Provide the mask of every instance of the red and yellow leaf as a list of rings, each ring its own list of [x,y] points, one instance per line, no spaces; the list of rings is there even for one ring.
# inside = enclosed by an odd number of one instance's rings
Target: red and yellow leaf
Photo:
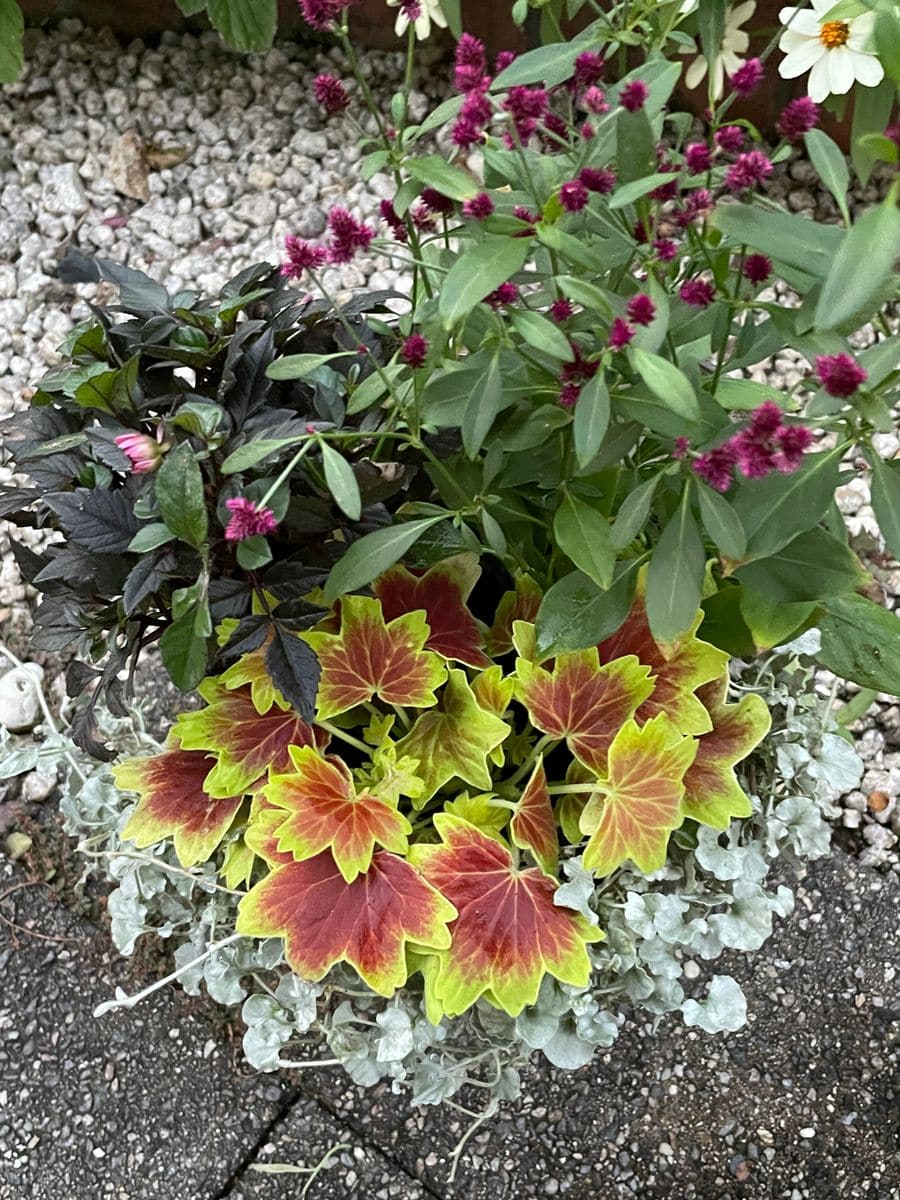
[[[317,699],[317,715],[323,721],[377,696],[389,705],[428,707],[435,703],[435,689],[445,680],[446,669],[439,655],[423,648],[430,632],[423,610],[406,613],[386,623],[379,600],[350,594],[341,600],[341,626],[338,634],[316,631],[302,635],[316,653],[322,668]]]
[[[205,708],[180,714],[173,729],[184,750],[201,750],[214,753],[217,759],[205,781],[206,792],[213,797],[233,796],[253,789],[266,780],[269,770],[279,773],[290,769],[289,746],[311,745],[323,737],[293,711],[274,707],[265,713],[259,713],[253,704],[250,689],[227,690],[218,680],[207,679],[197,688],[207,703]]]
[[[181,748],[173,737],[160,754],[126,760],[111,768],[118,788],[138,793],[139,801],[122,834],[140,847],[146,847],[172,836],[178,861],[186,868],[206,861],[221,842],[243,800],[243,793],[213,799],[204,787],[214,761],[209,755]]]
[[[664,714],[659,714],[641,727],[632,719],[620,730],[609,749],[607,774],[598,783],[581,813],[580,828],[590,838],[583,857],[584,866],[604,877],[629,858],[643,873],[650,873],[664,866],[670,832],[683,823],[684,776],[696,753],[696,740],[681,735]]]
[[[732,818],[749,816],[753,812],[750,800],[738,783],[734,769],[763,739],[771,726],[771,717],[762,696],[747,693],[737,704],[727,704],[728,676],[727,671],[721,678],[701,687],[697,694],[709,713],[713,724],[712,730],[699,737],[696,756],[684,778],[685,787],[684,810],[686,816],[718,829],[726,829]]]
[[[419,843],[411,849],[411,858],[427,878],[454,906],[459,915],[451,927],[452,941],[449,948],[422,961],[421,969],[430,975],[434,994],[447,1016],[459,1015],[483,995],[513,1016],[536,1001],[542,978],[547,974],[574,986],[585,986],[592,970],[586,944],[603,936],[578,913],[553,903],[558,883],[538,868],[516,869],[509,849],[462,819],[438,813],[433,820],[443,842],[438,845]]]
[[[372,591],[381,602],[385,619],[390,621],[404,614],[423,608],[430,631],[425,646],[446,659],[459,661],[476,668],[488,667],[491,661],[483,651],[484,632],[465,604],[480,574],[477,556],[466,553],[447,558],[422,571],[411,571],[402,565],[394,566],[373,582]]]
[[[329,848],[340,872],[348,884],[367,870],[372,860],[376,844],[402,855],[406,853],[411,825],[396,809],[368,791],[357,794],[350,771],[337,757],[323,757],[312,747],[291,749],[292,773],[271,776],[263,794],[268,802],[290,813],[277,829],[278,849],[289,852],[297,861],[309,859]]]
[[[600,667],[597,647],[563,655],[556,658],[552,671],[523,658],[517,659],[518,695],[527,709],[533,725],[555,738],[566,739],[570,749],[585,765],[598,772],[605,770],[607,751],[618,731],[653,691],[653,684],[648,667],[633,656],[621,657]]]
[[[557,831],[542,759],[537,762],[510,822],[510,831],[514,842],[520,848],[530,851],[543,869],[550,875],[555,875],[558,863],[559,847]]]
[[[414,805],[419,808],[442,786],[457,776],[477,788],[489,791],[492,783],[487,758],[508,736],[510,728],[503,720],[479,707],[464,671],[450,668],[439,706],[420,715],[409,732],[397,745],[397,753],[418,760],[418,774],[425,786],[422,795],[414,799]]]
[[[290,704],[275,685],[266,665],[266,649],[271,639],[270,634],[263,645],[258,649],[244,655],[232,664],[220,677],[221,683],[229,690],[249,686],[252,702],[258,713],[266,714],[274,705],[285,711],[290,708]]]
[[[284,937],[286,960],[301,978],[318,982],[338,961],[348,962],[377,994],[389,996],[407,980],[406,945],[441,951],[451,943],[447,925],[457,914],[451,903],[403,859],[384,851],[377,851],[367,871],[348,884],[327,850],[313,858],[277,867],[240,901],[235,931],[250,937]]]
[[[494,621],[486,636],[486,647],[488,654],[495,658],[505,655],[513,649],[513,626],[516,621],[533,622],[535,620],[543,597],[540,587],[530,576],[520,574],[515,583],[515,590],[507,592],[502,596],[496,611]]]
[[[270,866],[275,867],[294,861],[291,854],[278,848],[278,830],[284,821],[284,810],[271,805],[266,799],[264,793],[259,792],[252,797],[250,818],[244,833],[244,840],[249,849]]]
[[[634,655],[651,670],[655,679],[655,686],[636,714],[639,722],[647,721],[659,713],[665,713],[683,734],[697,735],[711,730],[711,720],[703,704],[695,694],[697,688],[719,677],[728,661],[727,653],[694,636],[704,614],[699,612],[692,628],[676,645],[663,648],[653,639],[646,613],[643,584],[641,583],[626,621],[614,635],[599,645],[602,661],[608,662],[626,655]]]
[[[479,793],[471,795],[467,792],[463,792],[453,800],[446,803],[443,807],[443,812],[469,822],[480,830],[504,842],[501,833],[510,820],[512,810],[504,803],[494,803],[498,799],[491,793]]]

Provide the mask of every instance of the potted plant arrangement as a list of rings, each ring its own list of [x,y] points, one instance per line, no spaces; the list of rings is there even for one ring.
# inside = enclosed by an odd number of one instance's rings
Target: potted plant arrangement
[[[417,124],[409,120],[409,85],[431,0],[398,6],[411,67],[387,114],[369,95],[336,0],[302,0],[310,25],[343,38],[355,81],[319,75],[315,94],[329,113],[356,106],[367,140],[364,176],[386,171],[397,184],[379,230],[336,206],[320,243],[289,237],[283,266],[247,270],[214,299],[167,291],[139,273],[101,260],[95,270],[119,287],[118,299],[71,333],[65,358],[5,433],[27,485],[2,495],[3,513],[62,531],[41,555],[19,546],[19,565],[42,594],[34,644],[70,653],[68,732],[52,732],[38,755],[68,757],[64,820],[118,884],[109,901],[114,940],[125,953],[148,931],[176,943],[174,979],[243,1009],[247,1057],[260,1069],[311,1064],[300,1048],[319,1044],[362,1085],[389,1076],[422,1104],[445,1102],[470,1083],[496,1101],[516,1094],[519,1069],[534,1049],[570,1069],[613,1040],[630,1007],[675,1012],[709,1032],[739,1027],[746,1013],[738,984],[722,974],[688,996],[684,960],[757,948],[792,903],[789,889],[765,887],[771,861],[826,853],[828,805],[859,778],[860,761],[813,686],[817,666],[871,689],[900,693],[899,622],[872,599],[833,496],[840,482],[867,470],[884,539],[900,555],[900,472],[875,449],[900,390],[894,263],[900,251],[900,180],[879,206],[850,220],[844,155],[817,126],[817,103],[797,99],[780,116],[781,145],[771,154],[727,114],[733,95],[760,85],[772,66],[755,58],[736,68],[705,130],[667,104],[684,71],[682,19],[696,22],[710,62],[723,35],[716,3],[613,5],[575,38],[492,63],[476,37],[460,35],[453,65],[457,95]],[[139,655],[155,645],[172,680],[201,697],[157,746],[129,711],[125,689]],[[844,226],[821,226],[779,210],[765,195],[773,165],[802,143],[844,215]],[[409,292],[332,296],[326,271],[378,242],[410,275]],[[876,3],[865,50],[897,86],[900,17]],[[807,358],[809,375],[781,392],[748,378],[749,369],[788,347]],[[897,164],[897,131],[869,131],[868,153]],[[798,296],[787,308],[768,289],[780,279]],[[616,75],[626,47],[640,50],[640,65]],[[870,322],[867,348],[848,338]]]

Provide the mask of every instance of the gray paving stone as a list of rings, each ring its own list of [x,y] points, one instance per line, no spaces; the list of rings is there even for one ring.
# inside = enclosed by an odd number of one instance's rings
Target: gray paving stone
[[[95,1021],[91,1010],[126,981],[122,962],[110,962],[108,934],[56,905],[41,886],[19,890],[4,902],[3,914],[45,936],[75,940],[52,942],[0,928],[0,1200],[214,1200],[268,1127],[288,1106],[295,1092],[287,1079],[238,1073],[232,1064],[241,1060],[210,1022],[192,1013],[190,1001],[173,990],[158,994],[131,1012],[117,1012]],[[0,871],[0,892],[16,881]]]
[[[365,1198],[369,1200],[424,1200],[427,1194],[422,1184],[413,1179],[375,1147],[365,1144],[358,1132],[338,1121],[314,1099],[304,1097],[296,1102],[270,1132],[257,1154],[222,1200],[297,1200],[310,1176],[292,1172],[273,1174],[263,1173],[255,1168],[276,1165],[314,1168],[333,1147],[343,1143],[343,1148],[329,1157],[309,1187],[308,1200],[327,1200],[332,1197]]]
[[[663,1197],[681,1200],[896,1200],[900,1195],[900,1091],[897,1036],[900,1031],[900,881],[890,874],[882,876],[842,854],[815,866],[800,891],[797,910],[760,952],[716,965],[738,977],[747,994],[750,1023],[741,1033],[713,1038],[684,1027],[679,1018],[668,1018],[654,1034],[649,1025],[628,1027],[611,1050],[581,1071],[567,1075],[537,1064],[526,1079],[523,1100],[476,1132],[461,1163],[455,1195],[468,1200],[523,1200],[558,1195],[574,1200],[622,1200]],[[438,1196],[452,1194],[445,1184],[448,1156],[465,1126],[452,1110],[413,1110],[386,1088],[334,1090],[333,1077],[301,1079],[340,1118],[391,1153]]]

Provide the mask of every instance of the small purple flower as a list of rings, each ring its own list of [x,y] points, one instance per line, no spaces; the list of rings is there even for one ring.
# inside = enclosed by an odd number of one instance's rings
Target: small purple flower
[[[513,304],[519,298],[520,292],[518,285],[509,281],[502,284],[485,298],[485,302],[495,309],[507,305]]]
[[[696,142],[688,144],[685,148],[685,164],[689,173],[693,175],[701,174],[710,169],[712,160],[709,145],[704,142]]]
[[[338,18],[342,9],[346,5],[346,0],[299,0],[299,8],[306,22],[313,28],[321,32],[329,32]]]
[[[741,274],[753,284],[763,284],[771,275],[773,267],[771,259],[762,253],[752,253],[745,258]]]
[[[737,154],[742,150],[745,140],[744,130],[738,126],[726,126],[717,130],[714,135],[716,146],[725,153]]]
[[[605,67],[605,59],[597,52],[588,50],[581,53],[575,58],[574,67],[573,83],[576,90],[597,84],[602,77]]]
[[[225,529],[225,538],[229,541],[241,541],[253,536],[270,534],[277,528],[278,522],[270,508],[257,506],[254,502],[245,497],[236,497],[226,500],[226,507],[232,515]]]
[[[398,242],[405,243],[408,241],[408,233],[406,227],[396,211],[393,204],[390,200],[385,199],[380,201],[380,213],[381,217],[391,229],[394,237]]]
[[[421,368],[425,363],[427,357],[429,346],[427,339],[420,333],[414,332],[405,339],[400,352],[404,361],[412,368]]]
[[[584,167],[579,171],[578,179],[588,191],[600,194],[609,194],[615,187],[617,180],[616,173],[612,170],[590,167]]]
[[[789,474],[799,468],[806,450],[813,444],[813,434],[807,427],[798,425],[782,426],[776,437],[779,448],[779,452],[775,454],[775,466],[782,474]]]
[[[573,179],[562,184],[559,191],[559,199],[564,211],[574,213],[582,210],[588,202],[589,196],[588,190],[580,179]]]
[[[626,313],[628,319],[632,324],[640,326],[649,326],[656,316],[656,307],[652,299],[646,293],[638,293],[627,302]]]
[[[551,316],[556,322],[561,323],[570,318],[574,315],[574,308],[570,300],[564,297],[558,297],[550,306],[549,311]]]
[[[760,58],[751,58],[743,63],[734,73],[729,80],[732,89],[740,96],[746,98],[753,94],[765,78],[765,70]]]
[[[772,174],[773,165],[767,156],[760,150],[752,150],[748,152],[739,154],[735,162],[728,167],[725,177],[725,185],[729,191],[735,194],[745,191],[763,182]]]
[[[660,262],[670,262],[677,256],[677,245],[672,239],[666,238],[658,238],[653,241],[653,247]]]
[[[609,106],[605,94],[599,87],[591,86],[586,89],[580,100],[580,107],[587,112],[596,115],[601,115],[609,111]]]
[[[695,278],[684,282],[679,289],[679,296],[687,304],[694,307],[703,308],[707,307],[713,302],[715,295],[713,286],[706,280]]]
[[[581,385],[574,382],[568,382],[563,385],[559,394],[558,403],[561,407],[568,408],[574,407],[580,395],[581,389]]]
[[[835,355],[819,355],[815,361],[816,374],[827,395],[841,399],[849,399],[869,377],[866,370],[849,355],[843,352]]]
[[[463,33],[456,45],[455,58],[454,85],[457,91],[466,93],[482,85],[487,69],[487,61],[484,43],[479,39],[468,33]]]
[[[449,216],[454,212],[454,201],[434,188],[425,186],[422,191],[419,198],[424,205],[432,212],[440,215]]]
[[[499,74],[509,66],[517,57],[517,53],[510,50],[504,50],[497,53],[495,61],[495,74]]]
[[[694,472],[715,490],[721,492],[726,492],[732,484],[733,470],[737,460],[735,451],[729,441],[721,446],[715,447],[701,455],[692,463]]]
[[[686,457],[689,451],[690,445],[690,439],[684,435],[676,437],[673,448],[671,457],[676,460],[680,460]]]
[[[622,86],[619,97],[622,107],[631,112],[636,112],[642,109],[649,96],[649,90],[646,84],[638,78]]]
[[[464,216],[480,221],[487,219],[494,211],[494,204],[490,195],[484,191],[463,202],[462,211]]]
[[[375,235],[375,230],[369,226],[356,220],[349,211],[339,206],[331,209],[328,218],[328,225],[331,235],[327,248],[328,261],[335,264],[350,262],[358,250],[365,250]]]
[[[621,350],[633,340],[635,332],[632,326],[622,318],[615,318],[610,329],[608,344],[612,350]]]
[[[293,235],[286,235],[285,240],[285,248],[287,255],[287,259],[281,266],[281,274],[289,278],[298,278],[307,270],[314,270],[322,266],[327,260],[327,253],[325,248]]]
[[[348,107],[350,100],[342,81],[335,76],[327,73],[323,73],[316,76],[313,81],[313,94],[319,105],[330,115],[338,114]]]
[[[780,136],[791,142],[799,141],[804,134],[817,126],[820,118],[820,112],[819,105],[806,96],[795,99],[789,102],[782,111],[776,123],[776,129]]]

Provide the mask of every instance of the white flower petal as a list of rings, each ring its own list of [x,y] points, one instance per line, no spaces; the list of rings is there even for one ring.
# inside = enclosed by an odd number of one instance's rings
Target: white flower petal
[[[694,89],[701,83],[707,72],[707,62],[704,56],[698,55],[688,68],[685,77],[686,86],[690,89]]]
[[[856,80],[865,87],[873,87],[880,83],[885,74],[883,65],[874,55],[857,53],[850,50],[853,58],[853,68]]]
[[[818,36],[810,37],[809,35],[797,33],[791,30],[786,30],[781,36],[779,43],[779,48],[786,53],[805,45],[811,42],[817,45],[821,45]]]
[[[815,103],[822,103],[832,92],[832,87],[829,63],[831,55],[827,50],[818,60],[811,70],[808,82],[808,95]]]
[[[818,39],[821,23],[810,10],[798,10],[790,8],[784,8],[779,14],[779,19],[782,25],[789,26],[786,32],[797,33]]]
[[[408,19],[404,12],[401,10],[397,16],[394,27],[395,35],[399,37],[403,36],[408,25]]]
[[[756,0],[747,0],[731,9],[726,19],[726,25],[730,27],[735,28],[746,22],[753,14],[756,8]]]
[[[839,47],[829,52],[827,56],[828,62],[828,72],[831,83],[832,94],[843,95],[850,91],[855,80],[854,63],[854,54],[845,47]]]
[[[711,74],[712,82],[712,97],[716,100],[720,99],[724,90],[724,85],[725,71],[722,57],[721,56],[714,60]]]
[[[790,52],[779,65],[779,73],[782,78],[791,79],[798,77],[815,66],[825,56],[829,53],[819,42],[809,42]]]
[[[850,31],[847,44],[851,49],[872,51],[871,40],[874,29],[874,14],[865,14],[850,23]]]
[[[812,7],[815,12],[820,18],[826,14],[829,10],[835,6],[835,0],[811,0]]]
[[[427,39],[430,33],[431,25],[431,18],[427,7],[423,6],[419,16],[415,21],[415,32],[417,40],[423,40]]]
[[[748,34],[742,31],[735,31],[725,36],[722,44],[723,50],[727,49],[738,54],[742,54],[749,48],[749,38]]]

